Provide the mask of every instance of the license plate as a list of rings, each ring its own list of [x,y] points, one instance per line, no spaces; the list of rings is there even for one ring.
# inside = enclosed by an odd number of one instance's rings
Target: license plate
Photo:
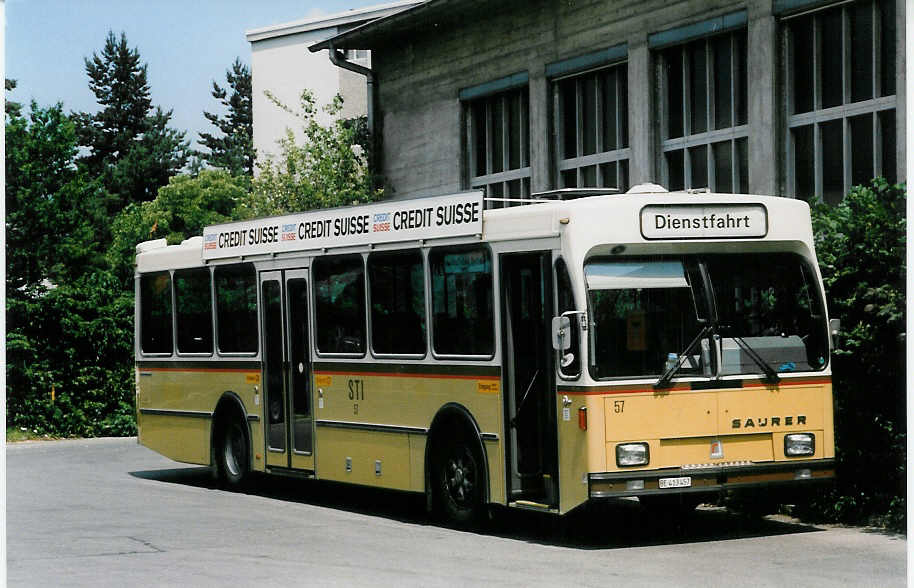
[[[691,487],[691,477],[678,477],[674,478],[659,478],[659,488],[662,489]]]

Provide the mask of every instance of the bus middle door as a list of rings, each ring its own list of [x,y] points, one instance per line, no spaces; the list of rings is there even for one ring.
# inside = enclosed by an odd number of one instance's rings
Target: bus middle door
[[[261,284],[264,386],[267,454],[266,467],[296,469],[314,471],[311,393],[311,370],[308,331],[308,273],[306,269],[262,272],[260,280]]]

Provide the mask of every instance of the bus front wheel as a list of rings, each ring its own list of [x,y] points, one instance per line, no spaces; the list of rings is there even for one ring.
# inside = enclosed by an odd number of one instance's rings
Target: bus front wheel
[[[438,503],[446,519],[457,525],[469,525],[477,521],[482,510],[483,481],[482,460],[466,440],[461,437],[457,437],[440,449],[436,460],[435,485]]]
[[[249,446],[246,428],[237,418],[233,418],[222,427],[222,433],[217,453],[220,473],[224,482],[231,487],[239,487],[247,476],[249,468]]]

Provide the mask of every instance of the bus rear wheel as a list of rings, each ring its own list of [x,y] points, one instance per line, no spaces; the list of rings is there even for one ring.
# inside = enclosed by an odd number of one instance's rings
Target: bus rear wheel
[[[221,429],[220,440],[217,451],[217,456],[220,475],[225,484],[230,487],[239,487],[246,480],[249,470],[249,446],[246,427],[238,418],[231,418]]]
[[[483,483],[482,460],[474,449],[462,437],[458,437],[441,449],[436,460],[435,473],[435,485],[438,503],[445,518],[452,523],[461,526],[471,525],[479,520],[482,509]]]

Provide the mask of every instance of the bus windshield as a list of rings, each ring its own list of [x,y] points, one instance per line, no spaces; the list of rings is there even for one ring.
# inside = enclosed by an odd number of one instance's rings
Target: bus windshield
[[[696,271],[689,271],[681,260],[657,260],[627,261],[594,261],[584,266],[591,313],[591,372],[595,378],[641,377],[662,374],[700,330],[697,304],[703,297],[695,295],[692,284],[701,282],[690,277],[696,275]],[[697,362],[688,362],[680,366],[680,373],[700,372]]]
[[[739,338],[776,372],[813,371],[824,369],[829,355],[825,315],[815,276],[801,256],[785,253],[766,253],[762,254],[720,255],[704,257],[714,296],[722,348],[721,374],[760,373],[760,367],[738,343]]]
[[[779,373],[822,370],[827,363],[828,344],[824,310],[814,273],[800,256],[786,253],[728,254],[642,260],[593,260],[585,265],[591,323],[590,340],[590,366],[593,377],[597,379],[659,376],[675,365],[677,376],[697,376],[710,373],[709,355],[699,351],[711,348],[710,332],[719,333],[720,362],[716,369],[720,375]],[[693,348],[687,356],[679,356],[700,333],[707,322],[712,324],[707,342]],[[706,291],[699,267],[705,267],[712,291]]]

